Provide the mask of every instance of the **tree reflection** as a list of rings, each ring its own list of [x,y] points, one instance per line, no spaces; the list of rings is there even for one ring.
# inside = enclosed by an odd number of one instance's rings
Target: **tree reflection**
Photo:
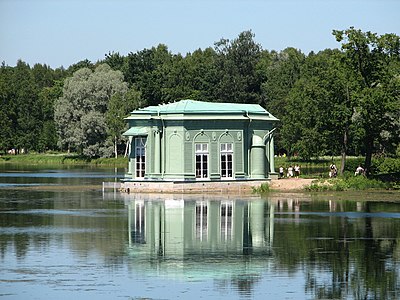
[[[173,198],[166,201],[161,201],[165,196],[153,201],[149,199],[141,203],[145,206],[145,244],[136,243],[131,239],[130,248],[135,254],[151,257],[160,252],[161,246],[163,251],[157,265],[158,271],[179,264],[187,265],[181,276],[193,276],[193,261],[197,261],[196,268],[215,275],[215,269],[230,275],[230,280],[218,280],[220,287],[234,286],[239,293],[250,295],[255,286],[261,282],[262,272],[261,265],[268,272],[287,272],[290,276],[301,270],[305,275],[305,292],[317,298],[339,299],[351,297],[355,299],[395,299],[399,297],[398,241],[400,237],[400,219],[398,213],[399,209],[388,204],[384,210],[393,210],[398,214],[394,217],[376,215],[382,208],[372,202],[336,201],[305,201],[301,199],[278,199],[245,201],[234,199],[218,201],[214,199],[187,200],[178,202]],[[134,200],[128,204],[132,216],[137,206]],[[131,223],[130,230],[135,231],[135,225]]]

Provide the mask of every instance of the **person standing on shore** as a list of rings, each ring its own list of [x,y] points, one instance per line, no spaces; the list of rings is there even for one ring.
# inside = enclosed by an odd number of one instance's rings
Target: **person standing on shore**
[[[288,177],[290,177],[288,178],[293,177],[293,167],[290,165],[288,168],[287,178]]]
[[[280,166],[279,171],[279,178],[283,178],[284,176],[284,170],[283,166]]]
[[[300,172],[300,167],[297,163],[294,168],[295,176],[297,178],[299,178]]]

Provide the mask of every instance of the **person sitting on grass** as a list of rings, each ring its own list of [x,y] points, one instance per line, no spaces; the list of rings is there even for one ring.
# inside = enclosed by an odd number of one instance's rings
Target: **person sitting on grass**
[[[355,174],[355,176],[360,175],[364,175],[364,170],[360,164],[356,169]]]
[[[337,169],[336,165],[332,162],[331,166],[330,164],[330,168],[329,177],[332,178],[333,178],[337,176]]]

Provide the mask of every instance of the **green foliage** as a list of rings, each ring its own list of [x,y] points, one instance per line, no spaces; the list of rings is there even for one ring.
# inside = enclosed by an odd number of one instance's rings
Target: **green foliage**
[[[365,160],[365,158],[363,157],[359,157],[355,158],[349,159],[346,161],[345,171],[346,171],[353,174],[354,176],[354,173],[357,167],[361,165],[362,167]]]
[[[89,157],[107,157],[112,155],[113,151],[112,143],[107,140],[107,129],[106,115],[109,108],[109,103],[113,96],[117,94],[124,95],[127,91],[127,86],[120,71],[113,71],[108,65],[104,64],[98,66],[93,72],[87,68],[80,69],[74,73],[73,77],[67,78],[64,85],[63,96],[59,98],[55,104],[55,119],[61,147],[66,147],[70,150],[78,152]]]
[[[268,183],[263,183],[258,187],[252,187],[252,189],[253,193],[262,194],[264,194],[270,191],[270,187]]]
[[[372,165],[375,174],[387,174],[400,172],[400,158],[381,158],[379,159],[374,159]]]
[[[62,164],[67,165],[98,165],[105,166],[126,167],[126,158],[122,157],[117,158],[92,158],[85,156],[77,154],[53,153],[30,153],[32,154],[14,155],[4,155],[0,157],[0,164],[4,163],[21,164],[30,164],[34,165],[38,164],[47,165],[58,165]]]
[[[398,119],[400,108],[398,103],[399,95],[399,66],[400,58],[399,54],[400,50],[400,37],[393,34],[386,34],[379,36],[376,33],[366,32],[350,27],[349,29],[341,31],[335,30],[333,32],[337,41],[342,43],[342,50],[344,54],[346,64],[358,83],[354,92],[356,116],[352,120],[365,131],[364,144],[366,150],[365,167],[369,174],[372,158],[376,142],[380,140],[383,131],[397,131],[392,127],[397,127],[400,125],[394,123],[394,119]],[[397,140],[399,135],[393,137]]]
[[[0,151],[4,153],[10,149],[35,151],[64,150],[78,151],[91,156],[109,156],[123,151],[125,140],[120,136],[126,127],[123,117],[136,108],[184,99],[221,102],[259,103],[281,120],[275,133],[276,152],[296,155],[304,160],[324,156],[363,156],[367,158],[362,163],[371,173],[380,172],[372,154],[381,152],[388,156],[400,156],[400,77],[399,36],[392,34],[379,35],[351,28],[333,32],[342,49],[330,49],[306,55],[291,47],[279,51],[265,51],[255,40],[255,36],[250,30],[242,32],[234,39],[222,39],[214,43],[214,47],[199,49],[185,55],[171,53],[166,45],[161,44],[126,55],[112,52],[106,54],[104,60],[94,63],[86,59],[71,65],[66,71],[62,68],[53,70],[46,65],[36,64],[32,68],[22,61],[18,61],[15,67],[8,67],[3,63],[0,69]],[[356,166],[346,159],[349,166],[341,165],[353,173]],[[114,74],[109,78],[100,74]],[[104,69],[104,62],[111,67]],[[382,169],[390,169],[389,164]]]
[[[331,179],[324,179],[318,180],[314,182],[309,186],[305,188],[308,191],[342,191],[357,190],[380,189],[388,189],[392,187],[392,185],[375,179],[369,179],[364,176],[351,176],[343,177]]]

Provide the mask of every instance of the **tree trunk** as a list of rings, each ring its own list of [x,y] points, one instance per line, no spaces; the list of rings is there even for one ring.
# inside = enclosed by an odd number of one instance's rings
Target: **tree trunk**
[[[368,176],[370,175],[370,171],[372,159],[373,145],[373,138],[369,137],[368,137],[366,141],[366,153],[364,171],[365,169],[365,175]]]
[[[127,155],[129,150],[129,139],[128,142],[126,144],[125,152],[124,155],[124,159]]]
[[[117,136],[115,136],[114,139],[114,148],[115,158],[117,159],[118,158],[117,149]]]
[[[347,128],[344,132],[343,137],[343,141],[341,153],[341,161],[340,174],[343,175],[345,167],[346,158],[347,150],[348,137]]]

